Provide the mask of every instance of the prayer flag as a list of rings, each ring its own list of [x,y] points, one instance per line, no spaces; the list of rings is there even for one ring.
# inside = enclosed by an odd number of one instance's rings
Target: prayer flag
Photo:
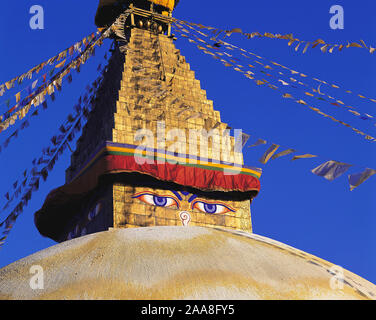
[[[305,159],[317,157],[317,155],[307,154],[303,154],[305,155],[301,155],[295,156],[293,157],[292,160],[293,161],[300,159]]]
[[[297,151],[293,149],[287,149],[287,150],[280,152],[277,154],[273,155],[272,160],[274,160],[280,157],[288,155]]]
[[[344,173],[353,165],[331,160],[324,163],[312,170],[312,172],[316,175],[321,176],[330,181],[332,181],[337,178],[344,174]]]
[[[262,164],[266,164],[270,159],[276,151],[280,146],[275,144],[272,144],[264,154],[259,160]]]
[[[32,90],[34,90],[37,85],[38,81],[39,80],[35,80],[32,84]]]
[[[366,170],[360,173],[352,174],[347,177],[349,178],[350,190],[352,191],[357,187],[364,182],[369,178],[375,174],[376,174],[376,170],[368,168]]]
[[[55,66],[55,68],[61,68],[63,65],[64,67],[64,65],[66,61],[66,59],[64,60],[60,63]]]
[[[258,139],[255,144],[254,144],[250,146],[248,146],[249,148],[258,146],[264,144],[268,143],[267,142],[267,141],[262,139]]]

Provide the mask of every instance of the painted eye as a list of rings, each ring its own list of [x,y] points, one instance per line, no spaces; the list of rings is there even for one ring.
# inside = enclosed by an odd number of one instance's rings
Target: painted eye
[[[232,211],[230,212],[235,212],[235,210],[228,206],[223,204],[217,203],[209,203],[201,201],[195,201],[192,205],[192,209],[197,209],[202,212],[206,213],[215,214],[222,214]]]
[[[179,204],[178,200],[171,196],[160,196],[155,194],[145,193],[134,195],[133,198],[137,198],[141,201],[150,205],[152,205],[162,207],[171,207],[175,206],[175,207],[179,208]]]
[[[102,208],[102,203],[100,202],[98,202],[95,207],[92,208],[88,214],[88,220],[91,221],[99,214]]]

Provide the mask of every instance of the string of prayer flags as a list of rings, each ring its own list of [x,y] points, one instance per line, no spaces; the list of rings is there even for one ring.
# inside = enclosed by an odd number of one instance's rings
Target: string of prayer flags
[[[307,107],[311,110],[324,117],[331,119],[332,121],[347,127],[351,129],[358,134],[362,135],[366,140],[371,141],[376,141],[376,138],[360,130],[353,127],[347,123],[343,121],[339,120],[328,114],[323,112],[319,108],[309,105],[306,100],[300,99],[296,99],[290,94],[283,91],[282,96],[286,98],[291,98],[295,102],[299,104]],[[278,87],[270,83],[265,79],[255,79],[255,72],[252,72],[253,76],[251,76],[243,70],[237,69],[243,72],[246,77],[254,81],[258,85],[266,85],[270,88],[274,90],[282,90]],[[234,66],[230,63],[221,57],[220,61],[226,66]],[[278,81],[282,83],[283,86],[289,86],[293,87],[294,86],[285,81],[279,79]],[[337,100],[336,102],[331,105],[342,106],[343,102]],[[308,96],[314,96],[313,94],[306,92],[304,93]],[[237,64],[237,67],[242,67],[242,66]],[[370,117],[366,117],[364,118],[371,119]],[[230,53],[226,55],[231,56]],[[266,74],[270,76],[272,75]]]
[[[222,40],[219,41],[212,46],[208,43],[207,46],[212,49],[217,49],[223,46],[226,46],[226,48],[232,50],[237,49],[235,50],[241,51],[241,55],[246,58],[251,59],[248,54],[262,60],[266,60],[267,62],[286,70],[288,70],[293,75],[298,75],[302,78],[306,78],[309,77],[305,74],[294,70],[276,62],[267,59],[249,51],[245,50],[244,49],[228,43]],[[369,98],[361,94],[355,93],[349,90],[342,89],[348,94],[352,94],[358,97],[358,98],[365,99],[374,103],[376,103],[376,99]],[[341,89],[339,85],[329,83],[325,81],[312,77],[312,80],[319,82],[320,86],[324,84],[332,88]],[[186,22],[178,20],[180,23],[184,24],[189,28],[194,31],[202,35],[203,33],[194,28],[194,27]],[[176,26],[179,32],[179,24],[174,23],[174,26]],[[271,68],[270,66],[266,65],[265,68]],[[255,61],[257,63],[263,65],[261,62]],[[318,93],[321,94],[319,86]],[[215,38],[211,38],[211,40],[215,41]],[[305,85],[304,83],[297,82],[300,84]],[[198,38],[195,34],[194,37]],[[207,37],[209,35],[204,35]],[[248,65],[252,67],[252,65]],[[330,96],[327,97],[331,98]],[[315,89],[312,90],[315,91]]]
[[[342,101],[320,91],[320,87],[322,83],[321,82],[318,89],[312,88],[311,89],[313,92],[319,94],[319,97],[314,94],[306,91],[306,87],[311,87],[305,83],[290,77],[289,80],[300,85],[304,91],[304,94],[308,96],[313,97],[318,100],[326,102],[332,106],[337,106],[341,108],[344,108],[355,116],[363,120],[370,120],[375,121],[376,126],[376,117],[369,115],[365,113],[362,114],[352,109],[357,109],[353,106],[346,106]],[[240,65],[236,65],[239,66],[233,69],[239,72],[243,72],[246,77],[252,80],[255,80],[256,85],[262,85],[268,82],[264,80],[262,81],[254,78],[255,73],[250,71],[244,71],[238,68],[244,67]],[[296,85],[285,81],[279,78],[279,76],[274,76],[262,70],[258,72],[261,72],[265,74],[270,77],[277,79],[279,84],[280,83],[285,86],[288,86],[292,88],[299,89]],[[196,46],[205,53],[209,53],[214,57],[212,58],[220,59],[223,64],[228,67],[234,66],[230,63],[228,63],[225,59],[221,59],[216,55],[223,54],[217,51],[218,52],[213,53],[201,49],[201,46]],[[265,69],[274,70],[273,68],[260,62],[256,60],[254,62],[258,64],[263,66]],[[214,48],[204,40],[203,40],[194,34],[193,35],[196,39],[204,42],[208,48]],[[229,49],[232,47],[242,51],[246,50],[237,47],[225,42],[222,42],[229,47],[225,47]],[[291,94],[285,92],[283,95],[284,98],[293,98]],[[271,88],[275,90],[279,88],[271,84],[266,84]],[[237,59],[232,55],[224,52],[222,53],[234,59]],[[300,72],[290,70],[292,74],[297,74]],[[253,59],[247,56],[242,53],[242,55],[250,59]],[[279,71],[279,75],[283,75],[285,74]],[[303,77],[308,77],[301,73],[300,75]],[[304,100],[297,100],[304,104]],[[274,62],[270,62],[276,65],[281,65]],[[357,96],[365,98],[362,94]],[[256,68],[252,65],[248,64],[252,68]],[[333,87],[340,88],[337,86],[333,85]],[[376,100],[368,99],[374,102]],[[190,27],[193,30],[198,31],[191,27]],[[229,60],[235,63],[232,59]]]
[[[98,41],[102,36],[91,38],[92,40],[80,54],[48,81],[46,81],[38,88],[31,92],[32,88],[30,86],[30,94],[18,104],[0,116],[0,132],[6,130],[9,126],[14,124],[17,119],[22,119],[29,111],[32,104],[36,107],[43,103],[47,94],[51,96],[52,101],[55,101],[54,91],[54,87],[61,91],[63,78],[69,74],[73,68],[75,69],[90,57],[93,47],[100,44]],[[38,82],[34,80],[33,86],[36,86]]]
[[[30,171],[32,176],[39,175],[39,171],[45,180],[48,173],[47,168],[34,167],[37,165],[48,163],[48,168],[51,170],[53,167],[54,163],[49,163],[49,159],[56,153],[57,147],[65,138],[68,133],[66,140],[71,141],[74,137],[75,132],[81,129],[80,117],[87,119],[89,110],[87,106],[82,107],[78,105],[74,105],[74,109],[77,113],[75,115],[69,114],[64,124],[59,128],[60,132],[65,133],[65,136],[61,135],[56,135],[51,138],[51,142],[53,143],[54,147],[50,147],[42,149],[42,155],[39,159],[35,158],[32,162],[34,166]],[[97,79],[97,80],[93,82],[91,87],[86,90],[90,92],[95,91],[93,95],[96,95],[96,91],[98,89],[99,84],[103,77],[103,72]],[[26,178],[22,183],[23,186],[25,186],[27,179],[27,170],[25,170],[22,179],[26,177]],[[12,201],[14,197],[17,197],[17,193],[15,193],[5,206],[4,209],[8,207],[10,202]],[[93,96],[87,100],[91,104],[93,100]],[[13,186],[17,186],[18,182],[17,180]],[[71,131],[73,126],[75,131]],[[81,96],[78,103],[82,100]],[[72,123],[76,120],[76,124]],[[93,87],[95,90],[91,90]]]
[[[24,120],[20,127],[21,128],[16,129],[5,141],[1,147],[0,145],[0,152],[6,148],[9,144],[11,138],[16,138],[18,135],[19,131],[29,127],[30,123],[28,119]],[[88,93],[92,93],[98,86],[99,81],[96,80],[93,84],[92,86],[86,86],[87,91]],[[42,104],[43,108],[45,111],[48,107],[46,99]],[[35,110],[31,116],[32,117],[38,115],[38,110]],[[52,88],[50,94],[50,96],[53,91],[54,86],[52,84]],[[68,77],[68,83],[72,83],[70,82]],[[75,110],[79,107],[75,106]],[[85,98],[84,97],[84,101],[85,103]],[[86,98],[87,101],[89,99],[87,98]],[[71,74],[68,75],[71,76]],[[80,99],[82,99],[81,96]]]
[[[331,160],[325,162],[310,171],[315,175],[323,177],[329,181],[332,181],[338,178],[348,171],[353,165],[347,163]],[[267,164],[271,160],[275,160],[281,157],[285,156],[290,155],[297,152],[297,150],[290,148],[288,148],[283,151],[276,153],[276,152],[280,147],[280,145],[272,143],[267,149],[262,156],[259,161],[263,164]],[[376,174],[376,170],[368,168],[360,173],[350,174],[348,178],[350,186],[350,190],[352,191],[361,184],[371,177]],[[318,158],[318,156],[312,154],[307,153],[303,154],[294,155],[291,160],[294,161],[301,159],[309,159]],[[252,147],[264,144],[268,144],[266,140],[259,138],[256,143],[248,147]],[[247,136],[251,136],[248,133]]]
[[[311,170],[312,173],[318,176],[324,177],[326,180],[332,181],[338,178],[348,171],[349,168],[354,166],[350,164],[332,160],[326,161],[317,167]],[[294,149],[290,148],[278,153],[274,153],[279,149],[280,145],[275,144],[271,144],[263,155],[259,160],[262,164],[266,164],[270,160],[275,160],[283,156],[286,156],[298,152]],[[350,190],[352,191],[361,184],[371,177],[376,174],[376,170],[368,168],[361,173],[351,174],[348,177],[350,186]],[[291,160],[294,161],[301,159],[310,159],[319,157],[317,155],[309,154],[302,154],[293,156]],[[266,145],[266,140],[262,139],[258,139],[257,142],[265,142]],[[259,145],[261,143],[257,143],[251,146]]]
[[[314,48],[320,45],[320,50],[324,53],[328,52],[333,53],[335,48],[339,50],[337,51],[341,51],[345,48],[363,48],[368,50],[371,55],[376,51],[376,48],[370,46],[368,47],[363,40],[358,41],[361,43],[355,42],[351,42],[347,41],[347,44],[339,44],[327,43],[322,39],[318,39],[314,41],[310,41],[302,40],[295,38],[292,33],[288,34],[275,34],[267,32],[263,33],[257,32],[247,33],[243,32],[241,28],[235,28],[231,30],[226,30],[218,28],[204,26],[200,24],[189,22],[174,18],[174,22],[177,23],[183,24],[187,26],[195,26],[201,29],[206,29],[211,31],[214,36],[215,34],[215,40],[221,34],[223,34],[223,38],[228,37],[235,33],[241,34],[248,39],[252,39],[256,37],[263,38],[275,39],[279,39],[288,41],[288,46],[292,46],[296,42],[298,43],[295,48],[295,51],[298,51],[301,45],[305,43],[306,44],[303,50],[303,54],[307,51],[309,47]],[[200,33],[200,31],[196,31]]]
[[[67,57],[67,53],[70,57],[76,52],[81,53],[81,44],[83,41],[83,39],[93,38],[94,34],[93,32],[89,37],[86,37],[81,40],[74,45],[69,47],[69,48],[64,50],[55,56],[50,58],[46,61],[39,64],[23,74],[14,78],[11,80],[4,83],[0,85],[0,98],[4,94],[6,90],[9,90],[13,88],[16,82],[19,86],[23,82],[25,78],[31,79],[34,73],[38,74],[42,69],[49,65],[53,65],[56,61],[57,62],[64,57]],[[101,33],[98,30],[97,34]]]
[[[52,170],[58,158],[68,146],[69,149],[68,138],[73,138],[76,132],[81,129],[82,124],[80,119],[85,118],[84,110],[89,108],[97,93],[97,90],[94,90],[93,94],[88,101],[89,104],[81,108],[74,108],[77,112],[74,116],[70,115],[68,122],[72,121],[72,116],[76,121],[70,126],[70,130],[65,130],[64,138],[61,139],[60,144],[55,148],[48,147],[42,150],[43,154],[41,158],[37,161],[36,158],[32,163],[40,166],[34,166],[30,173],[30,181],[27,185],[27,178],[22,185],[27,186],[21,198],[21,200],[15,207],[7,217],[7,218],[0,223],[0,228],[4,228],[0,236],[0,248],[1,248],[14,225],[18,217],[23,211],[24,208],[30,200],[33,192],[38,191],[41,177],[45,181],[48,176],[48,172]],[[21,189],[17,189],[16,197],[21,193]],[[14,198],[8,195],[7,193],[6,198],[10,200]],[[14,189],[18,184],[17,182],[13,185]],[[9,201],[4,208],[6,209],[9,205]],[[45,155],[50,155],[48,160]],[[102,79],[104,77],[100,76],[98,80]],[[25,170],[24,177],[27,174]]]
[[[332,181],[337,178],[344,174],[352,165],[350,164],[340,162],[331,160],[324,163],[310,171],[312,171],[315,175],[323,177],[328,180]]]
[[[76,62],[76,64],[72,66],[71,62],[68,69],[64,68],[62,73],[63,77],[68,73],[69,73],[70,68],[72,67],[76,69],[80,64],[85,62],[88,58],[89,57],[93,55],[94,50],[93,41],[96,45],[100,46],[103,42],[100,42],[101,38],[98,39],[94,42],[96,35],[91,35],[93,36],[89,37],[92,41],[88,43],[84,51],[80,50],[79,60],[77,62],[77,59],[71,60]],[[27,87],[19,92],[19,94],[23,91],[27,90],[26,91],[28,96],[32,94],[32,92],[36,87],[38,83],[39,80],[43,80],[43,83],[47,82],[46,81],[47,74],[44,74],[38,79],[33,82],[32,85]],[[57,68],[62,68],[65,64],[67,60],[67,58],[53,68],[48,72],[48,73],[51,78]],[[65,55],[62,55],[62,57],[66,57],[66,53]],[[57,61],[60,59],[53,59]],[[16,100],[18,95],[17,93],[16,98]]]

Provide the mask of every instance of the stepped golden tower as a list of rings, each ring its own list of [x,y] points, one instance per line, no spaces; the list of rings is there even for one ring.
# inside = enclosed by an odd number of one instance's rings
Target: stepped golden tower
[[[35,223],[40,233],[61,243],[0,269],[0,298],[7,299],[253,299],[373,299],[376,294],[376,286],[344,269],[339,286],[333,286],[334,264],[273,240],[252,233],[250,204],[260,189],[261,169],[244,166],[242,151],[242,135],[224,123],[195,76],[185,58],[175,46],[171,28],[172,12],[178,1],[170,0],[138,0],[128,1],[100,0],[95,22],[99,28],[106,28],[114,24],[114,47],[93,107],[66,172],[66,183],[49,194],[40,210],[35,213]],[[33,265],[42,266],[46,280],[43,290],[31,290],[28,284],[29,268]]]
[[[125,17],[124,39],[118,38],[97,100],[72,157],[70,166],[66,172],[66,185],[52,192],[44,206],[35,216],[36,225],[41,233],[59,242],[110,228],[123,228],[188,225],[193,226],[220,227],[251,232],[250,200],[259,192],[260,169],[244,167],[241,151],[236,145],[235,138],[229,135],[228,124],[221,122],[219,111],[214,110],[212,101],[208,100],[189,65],[174,45],[172,36],[167,35],[170,26],[162,21],[147,20],[154,13],[137,8],[134,14]],[[101,14],[105,8],[100,5],[96,21],[105,20]],[[155,4],[167,2],[166,9],[171,8],[171,1],[155,1]]]

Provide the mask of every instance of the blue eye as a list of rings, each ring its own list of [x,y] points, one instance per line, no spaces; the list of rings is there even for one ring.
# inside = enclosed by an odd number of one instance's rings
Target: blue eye
[[[179,208],[179,202],[175,197],[171,196],[160,196],[155,194],[147,193],[140,193],[135,195],[134,194],[133,198],[137,198],[141,201],[150,205],[161,207],[175,207]]]
[[[235,212],[235,209],[234,209],[227,205],[219,202],[215,203],[211,203],[202,201],[194,201],[192,204],[192,209],[196,209],[204,213],[213,214],[223,214],[229,212]]]
[[[167,198],[166,197],[162,197],[156,196],[154,194],[153,199],[153,200],[156,206],[160,206],[162,207],[166,206],[167,202]]]
[[[217,206],[216,204],[212,204],[204,203],[204,210],[208,213],[215,213],[217,210]]]

